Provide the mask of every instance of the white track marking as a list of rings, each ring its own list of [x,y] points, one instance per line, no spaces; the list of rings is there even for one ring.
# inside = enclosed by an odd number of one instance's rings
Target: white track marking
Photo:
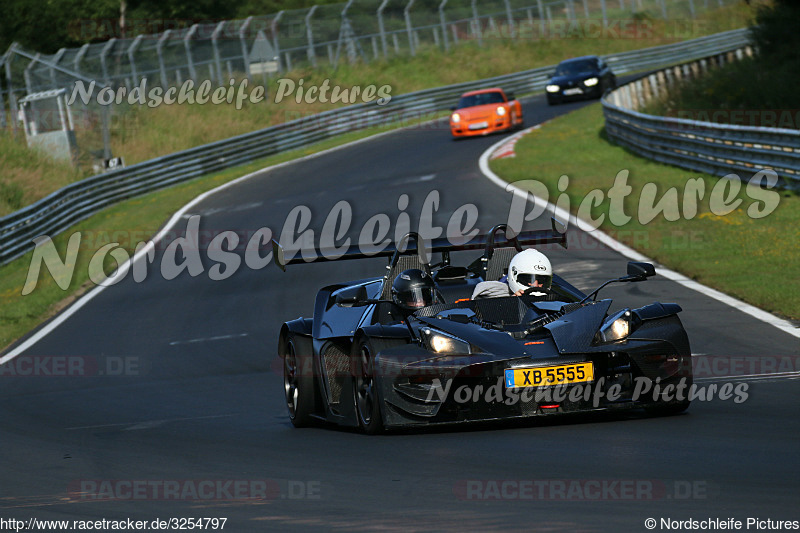
[[[246,333],[241,333],[239,334],[234,334],[192,339],[187,340],[173,341],[169,343],[170,346],[186,344],[190,344],[204,342],[222,340],[238,338],[245,337],[249,335]]]
[[[189,210],[207,198],[221,191],[261,174],[314,158],[388,135],[404,131],[404,129],[400,128],[380,133],[298,158],[261,169],[221,185],[196,197],[175,213],[166,224],[149,242],[141,251],[120,267],[118,275],[125,276],[130,268],[131,264],[145,256],[182,218],[186,217]],[[12,360],[46,336],[101,293],[107,287],[103,285],[97,285],[35,333],[15,348],[0,358],[0,365]]]
[[[147,427],[155,427],[167,423],[185,421],[214,419],[238,416],[234,414],[225,414],[223,415],[213,415],[190,417],[185,417],[166,419],[161,419],[137,422],[130,422],[95,425],[71,427],[63,428],[66,430],[80,430],[95,429],[122,428],[123,430],[140,429]]]
[[[681,274],[660,266],[657,273],[675,282],[743,312],[761,321],[771,325],[795,337],[800,338],[800,329],[790,322],[730,296],[692,280]],[[576,226],[606,246],[628,258],[637,261],[653,262],[654,261],[619,242],[602,232],[593,228],[589,223],[543,199],[535,197],[535,205],[544,205],[547,211],[552,212],[557,219],[568,220],[571,226]],[[489,147],[479,158],[479,165],[482,172],[488,179],[503,189],[512,188],[520,194],[531,194],[526,191],[504,181],[491,170],[488,163],[491,155],[496,149],[506,142],[506,138]],[[523,133],[536,128],[536,127],[525,129]]]

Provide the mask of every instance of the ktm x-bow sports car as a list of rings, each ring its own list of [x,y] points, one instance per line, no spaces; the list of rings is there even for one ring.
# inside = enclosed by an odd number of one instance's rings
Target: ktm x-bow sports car
[[[501,279],[514,255],[524,247],[558,242],[566,247],[566,236],[554,220],[552,230],[527,231],[508,238],[505,225],[496,226],[488,233],[456,247],[443,239],[421,244],[416,234],[408,233],[397,245],[378,254],[390,257],[386,275],[332,284],[317,292],[313,317],[292,319],[281,326],[277,348],[283,361],[285,396],[291,422],[300,428],[320,420],[358,428],[373,435],[383,429],[639,408],[658,414],[678,413],[688,408],[688,389],[692,386],[691,353],[687,335],[677,315],[682,309],[675,303],[653,303],[637,308],[613,306],[610,299],[597,300],[598,291],[611,282],[640,282],[656,274],[652,264],[629,262],[626,276],[614,278],[587,295],[555,274],[549,288],[535,288],[536,294],[470,300],[477,282]],[[398,278],[433,278],[430,306],[404,308],[392,296],[393,281]],[[273,241],[274,257],[279,266],[332,257],[324,250],[306,250],[289,258],[279,244]],[[469,266],[451,265],[450,252],[482,249],[482,254]],[[353,248],[332,261],[368,257]]]
[[[471,136],[485,135],[500,131],[510,131],[516,128],[521,128],[524,124],[522,108],[520,103],[511,92],[506,92],[499,88],[492,88],[463,93],[457,105],[451,108],[450,125],[451,133],[454,139]]]

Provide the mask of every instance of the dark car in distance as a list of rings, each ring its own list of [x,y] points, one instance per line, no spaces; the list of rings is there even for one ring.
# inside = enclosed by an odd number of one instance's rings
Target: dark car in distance
[[[546,86],[547,104],[552,105],[574,99],[600,98],[606,90],[615,88],[617,83],[615,75],[603,59],[597,56],[585,56],[562,61],[557,67],[554,73]]]

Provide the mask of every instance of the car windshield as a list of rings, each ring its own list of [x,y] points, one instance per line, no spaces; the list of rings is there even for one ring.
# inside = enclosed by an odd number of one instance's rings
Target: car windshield
[[[595,59],[587,59],[585,60],[581,60],[562,62],[557,68],[555,74],[557,76],[563,76],[580,74],[586,72],[597,72],[597,64]]]
[[[505,101],[501,93],[496,91],[494,92],[475,94],[461,97],[457,107],[459,109],[483,105],[502,103]]]

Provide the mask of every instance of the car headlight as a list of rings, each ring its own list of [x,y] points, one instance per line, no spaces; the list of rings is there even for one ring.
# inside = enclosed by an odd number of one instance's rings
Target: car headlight
[[[614,342],[625,338],[629,336],[632,330],[631,323],[631,313],[629,309],[625,309],[610,317],[602,326],[598,332],[597,339],[600,342]]]
[[[596,77],[591,77],[593,78],[589,78],[584,81],[585,86],[589,87],[597,85],[598,81],[600,80]]]
[[[451,116],[451,118],[452,122],[456,123],[460,122],[461,117],[460,116],[458,113],[453,113]]]
[[[500,106],[496,109],[496,114],[499,116],[504,116],[506,113],[506,109],[504,108],[506,107]]]
[[[560,87],[559,86],[554,84],[551,84],[546,86],[546,91],[551,93],[555,93],[560,91]]]
[[[444,354],[470,354],[471,352],[469,343],[455,337],[433,329],[426,328],[421,331],[427,347],[434,352]]]

